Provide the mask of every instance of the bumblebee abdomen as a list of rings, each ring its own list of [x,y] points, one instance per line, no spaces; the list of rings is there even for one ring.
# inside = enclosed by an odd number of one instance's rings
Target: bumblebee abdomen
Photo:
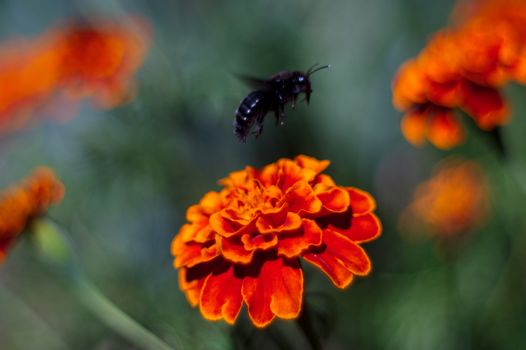
[[[245,141],[255,121],[260,117],[267,113],[267,104],[266,99],[268,99],[267,93],[264,91],[254,91],[247,96],[241,103],[237,109],[235,115],[234,123],[233,123],[235,135],[243,141]]]

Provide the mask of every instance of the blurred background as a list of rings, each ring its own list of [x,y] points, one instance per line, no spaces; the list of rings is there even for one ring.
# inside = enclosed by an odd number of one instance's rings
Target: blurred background
[[[447,25],[454,1],[413,0],[291,1],[156,1],[140,0],[68,1],[0,0],[0,43],[16,37],[34,37],[69,19],[111,18],[131,14],[146,18],[152,29],[152,41],[145,62],[136,75],[136,95],[130,102],[109,110],[100,110],[85,102],[76,116],[64,123],[46,118],[0,138],[0,188],[16,183],[38,165],[51,166],[67,186],[65,201],[50,212],[50,216],[65,228],[86,274],[115,304],[178,349],[278,348],[284,341],[299,349],[307,346],[295,323],[279,320],[263,331],[253,330],[244,313],[235,327],[204,320],[197,309],[192,309],[178,286],[177,273],[172,267],[170,243],[184,221],[186,207],[197,202],[206,191],[218,189],[217,180],[249,164],[257,168],[281,158],[303,154],[332,161],[327,173],[340,185],[355,186],[373,193],[385,231],[380,239],[364,245],[374,265],[371,276],[356,279],[350,288],[338,291],[320,271],[306,269],[306,299],[313,310],[317,328],[327,349],[516,349],[526,342],[526,236],[525,198],[526,128],[526,87],[510,86],[505,92],[513,108],[513,122],[502,130],[509,157],[501,159],[487,136],[471,126],[467,143],[447,153],[427,146],[418,150],[405,141],[400,131],[400,114],[391,105],[391,80],[401,63],[421,51],[431,34]],[[99,322],[72,297],[60,276],[41,263],[27,238],[19,241],[0,270],[0,348],[8,350],[35,349],[131,349],[136,348]],[[439,160],[454,155],[479,162],[489,184],[490,212],[486,221],[460,238],[443,241],[430,234],[408,235],[398,223],[418,184],[429,178]],[[236,78],[236,73],[267,77],[281,70],[305,70],[315,63],[331,64],[331,69],[318,72],[312,77],[313,91],[310,106],[300,102],[295,111],[288,111],[285,126],[277,127],[268,119],[261,138],[242,144],[231,133],[234,110],[250,89]],[[241,334],[248,339],[236,345],[232,334]]]

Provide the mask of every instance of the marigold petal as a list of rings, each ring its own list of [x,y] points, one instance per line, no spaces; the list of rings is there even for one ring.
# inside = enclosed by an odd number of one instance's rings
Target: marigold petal
[[[403,111],[408,109],[417,104],[423,103],[426,100],[424,87],[426,86],[427,80],[417,60],[410,60],[401,66],[393,81],[393,105],[399,110]]]
[[[326,254],[323,252],[316,252],[303,255],[304,259],[313,265],[321,269],[330,279],[336,287],[343,289],[350,285],[353,279],[353,273],[342,264],[334,255],[330,254]]]
[[[277,184],[283,191],[287,191],[288,189],[299,181],[309,179],[309,175],[314,178],[315,172],[311,170],[307,169],[303,169],[297,164],[293,161],[289,159],[281,159],[277,161],[278,169],[278,173]],[[306,171],[310,174],[305,174]]]
[[[223,210],[210,216],[209,222],[212,229],[222,236],[229,237],[237,235],[248,229],[248,225],[242,225],[224,217]]]
[[[351,283],[353,274],[362,276],[366,275],[370,272],[371,266],[370,260],[362,248],[342,235],[328,229],[323,231],[323,245],[319,248],[314,248],[312,252],[303,256],[307,261],[320,268],[332,281],[337,287],[342,288],[347,286]]]
[[[224,319],[228,324],[233,324],[238,316],[242,306],[243,299],[241,294],[241,290],[243,279],[235,275],[233,265],[226,265],[219,268],[206,278],[200,294],[200,310],[204,318],[211,320],[217,320]]]
[[[278,244],[278,254],[290,258],[297,257],[304,251],[313,246],[319,246],[322,242],[322,230],[313,220],[303,219],[302,222],[302,230],[291,234],[281,235]]]
[[[425,113],[419,110],[415,110],[405,114],[401,122],[401,130],[404,136],[408,142],[415,146],[419,147],[425,144],[426,137],[427,127],[429,116]]]
[[[245,249],[244,244],[237,238],[225,238],[218,236],[218,245],[220,248],[222,256],[226,259],[234,263],[245,264],[250,263],[253,257],[255,251]]]
[[[459,103],[460,97],[460,81],[458,77],[457,78],[451,79],[444,82],[438,82],[428,81],[427,98],[432,102],[437,105],[448,107],[453,107]]]
[[[209,191],[211,192],[206,193],[200,201],[199,204],[205,213],[210,214],[211,214],[222,209],[222,200],[220,194],[214,191]]]
[[[336,187],[317,195],[321,202],[324,208],[330,212],[337,213],[345,212],[348,208],[350,204],[350,199],[348,194],[345,190],[341,188]]]
[[[220,180],[219,183],[227,188],[243,188],[248,183],[255,178],[258,172],[257,170],[247,165],[244,170],[237,171],[230,173],[228,177]]]
[[[32,219],[45,213],[50,206],[59,202],[62,198],[64,194],[64,186],[56,177],[52,170],[44,167],[36,168],[27,179],[20,184],[0,193],[0,254],[5,257],[7,251],[15,242],[18,237],[30,223]]]
[[[266,186],[272,185],[276,185],[278,183],[279,169],[278,165],[276,163],[272,163],[272,164],[267,165],[260,171],[259,178],[262,184]]]
[[[213,239],[213,233],[212,229],[208,223],[208,219],[206,222],[202,223],[184,224],[181,228],[178,235],[181,236],[183,242],[189,242],[191,241],[203,243],[209,241]]]
[[[187,209],[186,216],[186,220],[192,223],[201,221],[206,218],[206,217],[201,206],[199,205],[192,205]]]
[[[356,275],[365,276],[370,272],[371,268],[370,260],[364,250],[357,244],[351,241],[345,237],[331,230],[325,230],[323,233],[323,243],[327,246],[327,250],[333,254],[350,270]]]
[[[315,158],[304,155],[300,155],[295,158],[296,163],[300,166],[300,167],[313,170],[317,173],[321,173],[322,172],[330,165],[330,161],[328,160],[321,160],[321,161]]]
[[[296,213],[310,213],[308,214],[316,213],[320,211],[322,207],[322,203],[315,194],[311,186],[307,182],[303,181],[299,181],[286,192],[285,197],[286,203],[287,201],[289,211]]]
[[[472,84],[464,84],[463,98],[462,105],[463,109],[474,118],[480,128],[486,130],[490,130],[497,126],[504,124],[508,118],[508,108],[499,90],[491,87],[486,87],[470,83]]]
[[[190,304],[194,307],[198,305],[199,303],[200,294],[206,278],[211,272],[210,268],[204,264],[188,269],[183,267],[179,269],[179,285],[181,289],[185,294]]]
[[[297,317],[301,310],[303,290],[303,274],[298,260],[284,260],[280,258],[263,261],[259,274],[248,274],[243,281],[242,292],[243,298],[248,307],[248,314],[254,325],[261,328],[266,326],[273,320],[275,316],[286,319],[292,319]]]
[[[277,245],[278,241],[278,236],[274,233],[268,233],[264,234],[245,234],[241,237],[241,241],[243,242],[245,250],[266,250],[273,247]]]
[[[329,226],[330,229],[348,238],[354,242],[360,243],[363,242],[367,242],[375,239],[381,234],[382,228],[380,221],[375,214],[370,213],[365,215],[357,216],[352,218],[350,227],[347,229],[343,229],[330,225]]]
[[[449,110],[441,110],[435,112],[430,121],[428,132],[428,138],[432,144],[441,149],[447,150],[459,145],[465,141],[465,135],[463,129],[458,119],[453,115],[453,111]]]
[[[374,199],[368,192],[352,187],[346,187],[347,192],[350,198],[350,205],[352,209],[352,215],[362,215],[374,211],[376,208],[376,203]]]
[[[285,232],[290,231],[294,231],[300,228],[302,223],[300,216],[296,214],[291,212],[287,212],[284,221],[276,226],[275,227],[276,222],[269,222],[268,217],[260,217],[256,222],[256,227],[258,231],[263,234],[272,233]]]
[[[211,246],[207,247],[200,244],[191,243],[187,243],[184,248],[178,251],[175,259],[174,266],[177,268],[182,266],[191,267],[198,264],[209,261],[215,258],[219,253],[215,244]]]
[[[320,174],[315,178],[313,186],[314,191],[316,194],[324,192],[331,188],[336,186],[336,185],[333,179],[329,176],[325,174]]]

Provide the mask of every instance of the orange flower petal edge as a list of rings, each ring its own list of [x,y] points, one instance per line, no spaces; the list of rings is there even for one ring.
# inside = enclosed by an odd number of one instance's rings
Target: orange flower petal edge
[[[416,188],[413,200],[401,217],[400,223],[404,232],[417,234],[422,232],[422,228],[427,228],[428,232],[440,237],[454,237],[466,233],[483,223],[489,214],[489,192],[487,182],[483,172],[479,165],[472,161],[465,161],[458,158],[454,158],[441,162],[430,179],[422,183]]]
[[[382,231],[380,220],[374,213],[376,206],[374,199],[366,192],[353,187],[338,187],[328,175],[322,173],[330,163],[302,155],[292,159],[281,159],[260,169],[248,167],[244,170],[235,172],[220,182],[224,187],[218,192],[208,192],[199,203],[188,208],[186,222],[172,241],[171,251],[174,256],[174,267],[179,270],[179,284],[192,306],[198,306],[203,317],[209,320],[223,320],[230,324],[235,322],[243,306],[246,305],[249,317],[256,327],[265,327],[275,319],[294,319],[300,314],[303,301],[304,277],[301,265],[301,259],[319,268],[339,288],[346,288],[356,276],[366,276],[371,270],[371,262],[361,244],[376,239]]]
[[[140,18],[124,17],[117,21],[97,20],[82,23],[73,22],[51,30],[34,39],[14,40],[0,45],[0,134],[7,133],[24,127],[30,122],[35,121],[39,114],[53,115],[63,119],[69,116],[80,100],[89,99],[102,108],[114,107],[129,99],[133,91],[133,75],[141,65],[148,47],[150,30],[146,22]]]
[[[526,84],[526,2],[519,0],[466,0],[460,1],[455,11],[455,25],[438,32],[416,58],[410,60],[401,66],[393,82],[393,105],[405,113],[401,126],[404,137],[415,146],[424,145],[426,138],[439,149],[449,149],[462,143],[465,137],[463,130],[453,114],[456,108],[468,114],[483,131],[491,130],[508,122],[510,109],[501,92],[503,86],[510,81]]]
[[[23,231],[31,219],[46,212],[49,207],[60,202],[64,194],[64,187],[50,168],[40,167],[35,170],[28,178],[19,185],[6,190],[0,195],[0,261],[3,261],[9,249]]]

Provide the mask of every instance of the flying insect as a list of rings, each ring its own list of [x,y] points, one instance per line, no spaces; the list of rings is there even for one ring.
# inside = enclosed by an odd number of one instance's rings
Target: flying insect
[[[286,104],[290,103],[293,110],[296,105],[298,96],[303,92],[305,95],[305,100],[308,105],[312,91],[310,77],[312,74],[322,69],[329,68],[330,65],[321,66],[315,65],[305,72],[301,71],[284,71],[276,74],[267,79],[249,78],[245,77],[243,78],[249,85],[253,86],[256,90],[250,93],[244,98],[235,112],[235,116],[233,124],[234,133],[244,144],[252,128],[255,123],[255,129],[253,133],[256,138],[261,135],[263,128],[263,123],[264,119],[269,112],[274,112],[276,121],[276,125],[284,125],[285,109]]]

